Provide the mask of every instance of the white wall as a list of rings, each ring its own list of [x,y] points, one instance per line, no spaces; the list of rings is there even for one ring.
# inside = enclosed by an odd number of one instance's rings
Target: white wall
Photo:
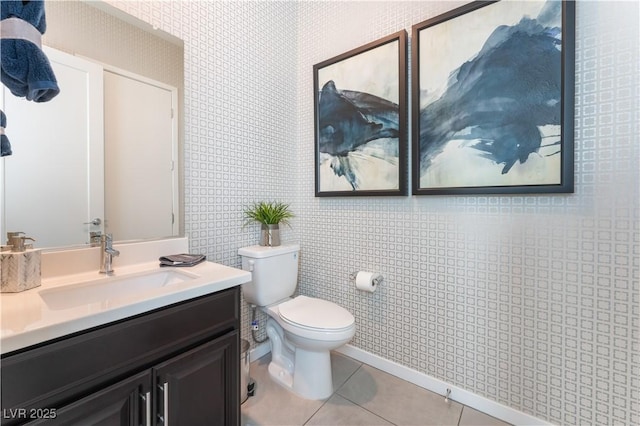
[[[576,193],[572,195],[366,198],[314,198],[312,65],[446,11],[463,2],[176,2],[113,2],[119,7],[186,40],[186,226],[192,249],[226,265],[239,266],[236,248],[257,242],[258,227],[243,228],[242,208],[258,198],[292,201],[297,217],[283,239],[299,239],[303,247],[300,292],[339,302],[355,314],[358,328],[353,345],[555,424],[639,424],[639,299],[640,271],[638,101],[639,97],[638,2],[579,1],[577,7],[576,80]],[[357,294],[348,280],[350,271],[378,269],[386,280],[374,295]],[[245,311],[243,335],[248,336]]]

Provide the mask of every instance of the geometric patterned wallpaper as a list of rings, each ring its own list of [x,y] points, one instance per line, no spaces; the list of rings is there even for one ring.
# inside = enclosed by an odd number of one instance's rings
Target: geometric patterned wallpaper
[[[402,29],[456,7],[465,2],[108,2],[185,40],[185,224],[192,251],[206,253],[211,260],[239,267],[237,248],[257,242],[258,227],[244,224],[242,209],[255,200],[273,199],[290,202],[296,214],[291,229],[284,228],[283,241],[299,241],[302,247],[299,292],[337,302],[353,312],[358,328],[351,345],[552,423],[572,425],[640,424],[640,140],[639,2],[579,1],[576,8],[575,121],[575,194],[519,196],[437,196],[314,198],[312,65]],[[350,272],[376,269],[385,280],[374,294],[359,294],[349,280]],[[248,324],[249,311],[243,306],[243,337],[251,341]]]

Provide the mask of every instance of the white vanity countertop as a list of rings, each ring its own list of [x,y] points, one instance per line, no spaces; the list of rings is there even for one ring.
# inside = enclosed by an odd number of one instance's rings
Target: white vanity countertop
[[[156,262],[117,267],[114,275],[106,280],[122,278],[140,273],[173,271],[192,276],[185,281],[134,292],[130,294],[120,294],[98,300],[84,302],[70,306],[58,306],[48,302],[41,296],[63,287],[101,278],[97,271],[87,272],[70,275],[60,275],[42,280],[42,286],[19,293],[6,293],[0,294],[1,321],[0,350],[2,354],[94,327],[102,325],[169,305],[230,288],[251,281],[251,273],[246,271],[210,262],[204,262],[193,267],[163,268]]]

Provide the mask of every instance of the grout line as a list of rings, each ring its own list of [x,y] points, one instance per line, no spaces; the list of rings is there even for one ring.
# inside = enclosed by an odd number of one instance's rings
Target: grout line
[[[360,404],[339,393],[339,390],[342,389],[353,376],[367,364],[347,356],[349,358],[361,364],[354,371],[333,394],[338,396],[351,403],[355,406],[373,415],[378,418],[379,418],[392,425],[397,426],[396,424],[389,420],[376,413],[371,411]]]
[[[338,387],[334,393],[334,394],[339,392],[338,391],[343,387],[344,387],[347,382],[361,369],[364,364],[362,362],[358,361],[356,361],[360,364],[357,369],[353,370],[355,371],[349,375],[344,381],[339,388]]]
[[[311,414],[311,416],[301,425],[303,426],[307,425],[312,418],[325,406],[328,401],[335,393],[334,391],[325,401],[324,401],[316,411]]]
[[[457,424],[457,426],[461,426],[460,424],[464,410],[466,409],[466,405],[462,405],[462,411],[461,409],[460,414]]]
[[[348,399],[338,393],[338,392],[356,372],[362,367],[363,363],[359,361],[355,361],[360,364],[358,367],[336,390],[332,392],[332,393],[314,413],[304,422],[302,426],[304,426],[308,424],[308,423],[326,404],[334,395],[338,395],[346,400],[349,400]],[[358,406],[360,405],[356,404],[352,401],[349,402],[351,402]],[[343,356],[345,355],[340,355]]]

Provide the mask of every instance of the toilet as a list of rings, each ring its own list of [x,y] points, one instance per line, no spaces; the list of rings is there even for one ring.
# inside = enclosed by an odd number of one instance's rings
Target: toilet
[[[302,296],[292,297],[297,285],[299,245],[291,244],[274,247],[252,246],[239,249],[239,254],[242,258],[242,269],[252,272],[252,281],[241,286],[245,300],[249,303],[257,306],[269,316],[266,326],[266,330],[271,346],[271,361],[268,368],[271,377],[278,383],[303,398],[315,400],[328,398],[333,392],[330,351],[348,343],[355,335],[355,321],[352,313],[332,302],[312,297]]]

